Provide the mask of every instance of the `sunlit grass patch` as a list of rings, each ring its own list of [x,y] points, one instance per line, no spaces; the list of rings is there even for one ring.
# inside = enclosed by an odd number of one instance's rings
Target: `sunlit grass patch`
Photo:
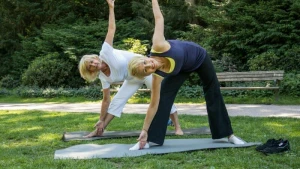
[[[73,113],[57,112],[35,111],[19,110],[21,111],[0,111],[0,131],[1,135],[0,140],[0,164],[2,168],[261,168],[262,165],[266,168],[297,168],[300,164],[298,158],[300,154],[299,119],[268,117],[270,118],[252,117],[231,117],[232,126],[235,134],[247,141],[252,142],[264,142],[271,138],[282,138],[289,139],[292,150],[285,153],[266,156],[259,152],[255,151],[255,147],[218,149],[166,154],[162,155],[147,155],[139,157],[132,157],[105,159],[75,160],[53,160],[55,150],[61,149],[80,144],[111,144],[115,143],[124,144],[135,144],[137,137],[127,138],[109,139],[90,141],[75,141],[63,142],[61,139],[63,132],[82,131],[90,131],[94,129],[93,126],[99,118],[99,114],[89,113]],[[139,114],[123,114],[121,118],[115,118],[107,128],[108,131],[141,130],[145,115]],[[180,121],[182,129],[208,126],[208,120],[207,116],[179,115]],[[166,136],[167,139],[188,138],[210,138],[210,135],[192,136]],[[173,131],[174,127],[169,126],[168,129]]]

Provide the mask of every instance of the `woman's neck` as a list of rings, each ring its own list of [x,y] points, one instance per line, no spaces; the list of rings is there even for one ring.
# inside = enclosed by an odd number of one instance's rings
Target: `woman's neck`
[[[109,77],[111,72],[110,73],[110,68],[109,67],[105,62],[105,67],[104,67],[100,70],[108,77]]]
[[[156,61],[160,64],[158,70],[165,72],[168,72],[170,69],[170,63],[168,59],[164,57],[154,57]]]

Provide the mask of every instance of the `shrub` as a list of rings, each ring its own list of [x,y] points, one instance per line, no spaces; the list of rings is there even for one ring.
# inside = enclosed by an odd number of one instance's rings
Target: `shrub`
[[[281,89],[280,93],[283,94],[293,96],[300,96],[300,89],[299,91],[300,85],[300,74],[292,73],[286,73],[282,82],[281,83]]]
[[[11,95],[10,91],[4,88],[0,88],[0,96],[6,96]]]
[[[0,87],[10,89],[15,88],[20,85],[19,81],[13,78],[13,76],[9,75],[7,75],[1,79],[0,83]]]
[[[96,86],[84,87],[78,89],[74,88],[61,88],[63,87],[57,88],[50,88],[52,87],[45,88],[33,87],[23,86],[18,88],[17,87],[16,92],[15,92],[17,96],[27,98],[33,98],[40,97],[45,98],[64,97],[83,97],[91,99],[101,99],[102,97],[101,87],[100,86]]]
[[[278,64],[280,58],[273,52],[265,52],[261,54],[256,56],[251,59],[248,60],[248,62],[250,70],[274,70],[278,69],[276,65]]]
[[[22,83],[27,86],[37,86],[42,88],[51,87],[66,86],[67,83],[68,85],[68,80],[72,74],[71,69],[72,71],[73,65],[69,62],[58,58],[59,55],[57,53],[54,53],[47,55],[44,57],[39,57],[37,58],[30,64],[28,69],[23,73],[22,78]]]
[[[16,89],[16,95],[21,97],[28,98],[42,97],[42,90],[41,92],[40,88],[36,87],[32,87],[22,86]]]
[[[199,98],[204,97],[204,95],[202,91],[203,91],[201,86],[182,86],[178,92],[178,94],[177,95],[181,97],[190,98]]]

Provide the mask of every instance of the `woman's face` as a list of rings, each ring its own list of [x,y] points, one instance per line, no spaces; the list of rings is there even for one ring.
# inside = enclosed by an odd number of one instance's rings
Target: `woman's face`
[[[99,71],[103,69],[107,66],[104,62],[102,62],[98,59],[92,59],[88,61],[87,69],[91,72]]]
[[[137,71],[140,75],[147,76],[153,73],[159,68],[159,64],[155,59],[151,58],[145,58],[147,57],[143,58],[141,63],[138,68]]]

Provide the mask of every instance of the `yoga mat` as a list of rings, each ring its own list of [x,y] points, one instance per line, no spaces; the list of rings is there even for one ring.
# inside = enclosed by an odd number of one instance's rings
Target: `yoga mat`
[[[62,137],[63,142],[64,141],[79,140],[95,140],[112,138],[116,138],[133,137],[137,137],[139,136],[141,131],[139,130],[135,131],[105,131],[103,135],[103,136],[92,137],[88,138],[82,137],[87,135],[91,132],[84,131],[70,132],[65,132]],[[198,135],[211,134],[210,129],[207,127],[200,127],[202,128],[183,129],[184,135]],[[169,131],[169,129],[166,134],[167,135],[175,135],[175,131],[173,130]]]
[[[200,138],[198,139],[166,139],[163,146],[153,146],[148,149],[146,149],[131,151],[128,149],[136,144],[107,144],[103,145],[91,144],[84,144],[72,146],[68,148],[55,151],[54,155],[54,159],[81,159],[104,158],[112,158],[129,157],[133,157],[140,156],[148,154],[162,154],[178,152],[182,152],[198,150],[206,149],[227,148],[247,147],[262,144],[253,142],[251,143],[246,143],[242,145],[236,145],[228,142],[227,139],[212,140],[211,138]]]

